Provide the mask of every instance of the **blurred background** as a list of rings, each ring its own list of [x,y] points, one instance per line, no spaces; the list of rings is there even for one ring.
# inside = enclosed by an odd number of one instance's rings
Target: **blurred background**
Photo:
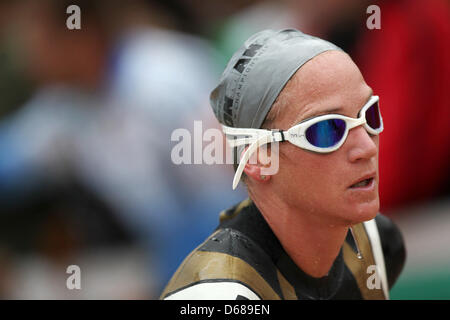
[[[171,160],[171,133],[178,128],[187,128],[192,134],[195,120],[202,121],[202,130],[219,127],[209,106],[209,95],[232,53],[251,35],[263,29],[292,27],[331,41],[349,53],[361,70],[367,82],[379,96],[385,126],[380,145],[380,185],[381,211],[393,219],[403,232],[408,253],[405,269],[391,293],[391,299],[450,299],[450,2],[446,0],[369,1],[359,0],[285,0],[281,1],[241,0],[165,0],[71,0],[0,0],[0,299],[155,299],[185,256],[208,236],[218,223],[218,213],[247,197],[244,188],[231,191],[232,165],[175,165]],[[81,30],[68,30],[66,8],[74,3],[81,8]],[[381,8],[381,29],[368,30],[366,23],[369,16],[365,9],[374,3]],[[67,290],[68,265],[78,265],[81,270],[81,290]]]

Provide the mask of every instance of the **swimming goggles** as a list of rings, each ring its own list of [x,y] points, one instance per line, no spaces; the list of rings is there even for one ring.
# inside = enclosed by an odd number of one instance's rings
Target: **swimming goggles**
[[[379,107],[379,96],[372,96],[368,101],[361,109],[357,118],[348,117],[338,114],[330,114],[322,115],[304,120],[285,131],[276,129],[268,130],[264,129],[242,128],[236,128],[223,125],[223,129],[230,147],[236,147],[246,145],[250,145],[243,155],[235,174],[233,182],[233,190],[237,187],[245,166],[252,154],[256,151],[258,147],[268,143],[288,141],[293,144],[303,149],[320,153],[330,153],[340,148],[344,143],[348,135],[350,129],[363,125],[369,134],[374,135],[380,134],[383,130],[383,123]]]

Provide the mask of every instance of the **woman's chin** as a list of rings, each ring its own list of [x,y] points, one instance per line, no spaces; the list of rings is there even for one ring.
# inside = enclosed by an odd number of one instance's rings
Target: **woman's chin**
[[[349,209],[347,218],[351,225],[360,223],[374,219],[378,213],[380,208],[379,201],[378,197],[373,200],[368,202],[360,203],[356,204]]]

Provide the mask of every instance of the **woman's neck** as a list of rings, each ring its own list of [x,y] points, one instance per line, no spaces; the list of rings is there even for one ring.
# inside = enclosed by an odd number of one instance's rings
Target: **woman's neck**
[[[317,215],[303,214],[297,209],[291,208],[282,202],[272,198],[270,201],[263,199],[253,199],[255,204],[280,242],[286,252],[300,269],[307,274],[315,278],[319,278],[327,275],[339,253],[348,231],[348,227],[343,225],[339,226],[328,222],[324,219],[318,219]]]

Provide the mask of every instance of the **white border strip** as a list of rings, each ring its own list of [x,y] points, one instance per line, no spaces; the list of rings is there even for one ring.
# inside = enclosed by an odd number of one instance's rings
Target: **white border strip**
[[[388,285],[385,265],[383,252],[379,234],[375,219],[373,219],[363,223],[370,241],[375,262],[377,267],[377,271],[381,278],[382,286],[386,299],[389,299],[389,289]]]

